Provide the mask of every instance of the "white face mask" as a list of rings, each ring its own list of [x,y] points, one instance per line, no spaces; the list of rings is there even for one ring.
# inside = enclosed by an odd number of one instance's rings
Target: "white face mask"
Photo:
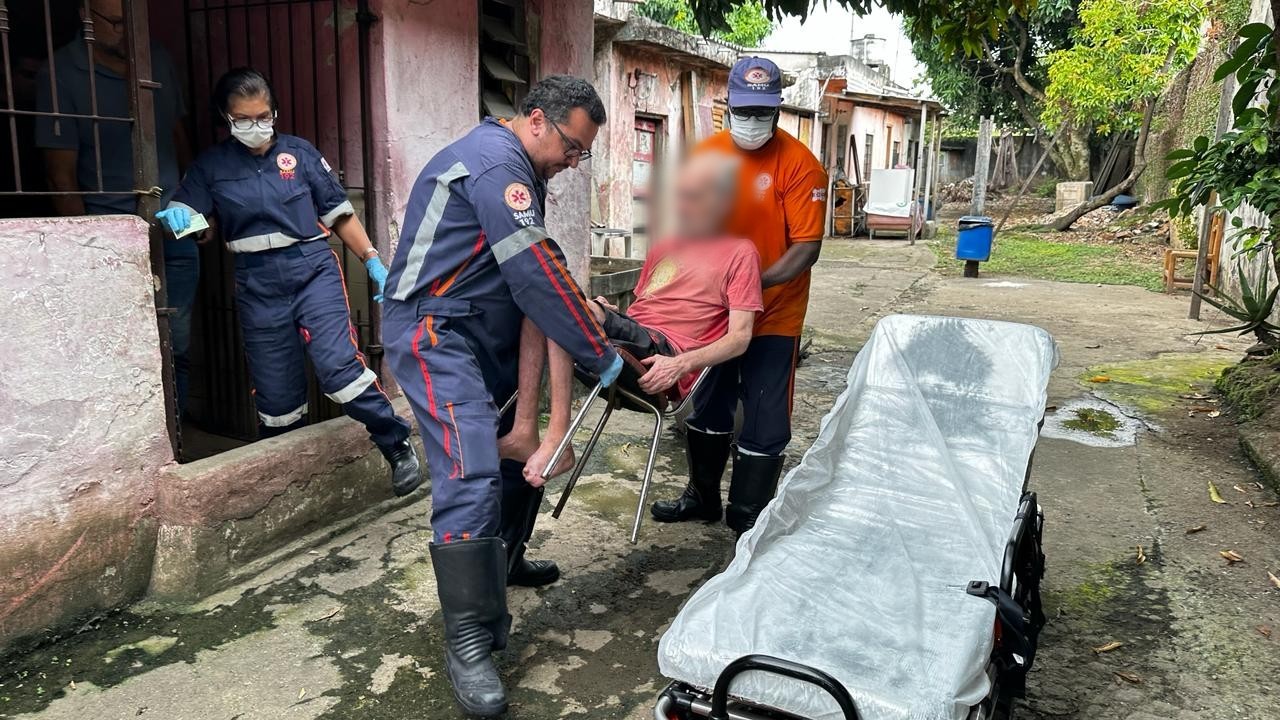
[[[730,113],[730,135],[736,145],[741,148],[747,150],[759,149],[771,139],[774,133],[774,118],[756,118]]]
[[[231,135],[240,142],[250,149],[255,150],[260,148],[270,142],[274,135],[274,128],[262,128],[255,124],[248,129],[243,130],[230,126]]]

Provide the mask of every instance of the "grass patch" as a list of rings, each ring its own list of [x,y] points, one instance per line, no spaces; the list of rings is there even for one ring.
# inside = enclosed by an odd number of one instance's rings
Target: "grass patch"
[[[1120,421],[1112,414],[1104,410],[1093,408],[1081,408],[1074,411],[1075,417],[1062,423],[1064,427],[1106,437],[1111,437],[1116,429],[1120,428]]]
[[[1125,252],[1122,246],[1050,241],[1027,231],[1004,231],[997,237],[991,260],[982,264],[982,271],[993,275],[1007,275],[1068,282],[1138,286],[1155,292],[1164,289],[1162,269],[1148,258],[1134,256]],[[936,241],[930,244],[938,259],[937,269],[946,276],[962,275],[963,263],[954,259],[955,233],[950,229],[941,229]]]

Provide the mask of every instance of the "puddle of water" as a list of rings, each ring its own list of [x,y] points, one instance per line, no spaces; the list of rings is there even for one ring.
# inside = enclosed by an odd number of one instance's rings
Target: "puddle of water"
[[[1061,406],[1055,411],[1047,414],[1041,433],[1042,437],[1063,439],[1094,447],[1111,448],[1135,445],[1138,432],[1149,427],[1147,423],[1131,417],[1128,411],[1121,407],[1093,397],[1089,397],[1071,401]]]

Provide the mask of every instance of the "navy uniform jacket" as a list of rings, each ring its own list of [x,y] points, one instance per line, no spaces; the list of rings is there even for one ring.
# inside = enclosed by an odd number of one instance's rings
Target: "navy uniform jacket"
[[[526,316],[589,372],[601,373],[612,364],[615,354],[566,267],[563,253],[544,228],[545,185],[539,178],[515,133],[491,117],[437,154],[428,163],[412,187],[399,243],[386,284],[387,301],[411,304],[424,298],[437,298],[426,305],[463,301],[487,328],[489,351],[513,352],[518,341],[520,316]]]
[[[345,191],[318,150],[307,141],[295,136],[277,133],[274,145],[263,156],[255,156],[239,141],[229,138],[205,150],[187,172],[169,207],[185,207],[193,213],[216,214],[231,252],[256,252],[327,237],[327,227],[343,216],[355,213]]]

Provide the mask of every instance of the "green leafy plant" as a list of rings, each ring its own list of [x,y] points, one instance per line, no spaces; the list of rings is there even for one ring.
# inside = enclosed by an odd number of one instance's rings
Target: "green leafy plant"
[[[1205,331],[1197,334],[1214,334],[1237,333],[1241,335],[1253,334],[1259,343],[1273,350],[1280,344],[1280,327],[1269,320],[1276,307],[1277,298],[1280,294],[1280,286],[1270,288],[1270,274],[1265,269],[1251,280],[1244,264],[1237,264],[1236,270],[1240,288],[1240,298],[1234,298],[1215,287],[1211,287],[1213,295],[1201,293],[1200,297],[1207,303],[1220,310],[1241,324],[1229,327]]]
[[[1233,75],[1238,87],[1232,98],[1233,126],[1215,141],[1206,136],[1198,136],[1189,148],[1176,150],[1168,155],[1169,165],[1165,175],[1172,181],[1172,196],[1159,204],[1175,216],[1191,217],[1197,209],[1211,210],[1218,206],[1233,212],[1233,232],[1243,254],[1251,260],[1263,252],[1269,253],[1273,267],[1280,273],[1280,83],[1272,82],[1276,74],[1278,45],[1276,33],[1272,27],[1261,23],[1253,23],[1240,28],[1237,48],[1217,70],[1214,80],[1221,81]]]
[[[762,4],[757,0],[735,3],[724,17],[724,25],[711,31],[710,36],[718,40],[746,47],[758,47],[774,28]],[[639,14],[689,34],[701,34],[692,8],[687,0],[647,0],[636,8]]]

